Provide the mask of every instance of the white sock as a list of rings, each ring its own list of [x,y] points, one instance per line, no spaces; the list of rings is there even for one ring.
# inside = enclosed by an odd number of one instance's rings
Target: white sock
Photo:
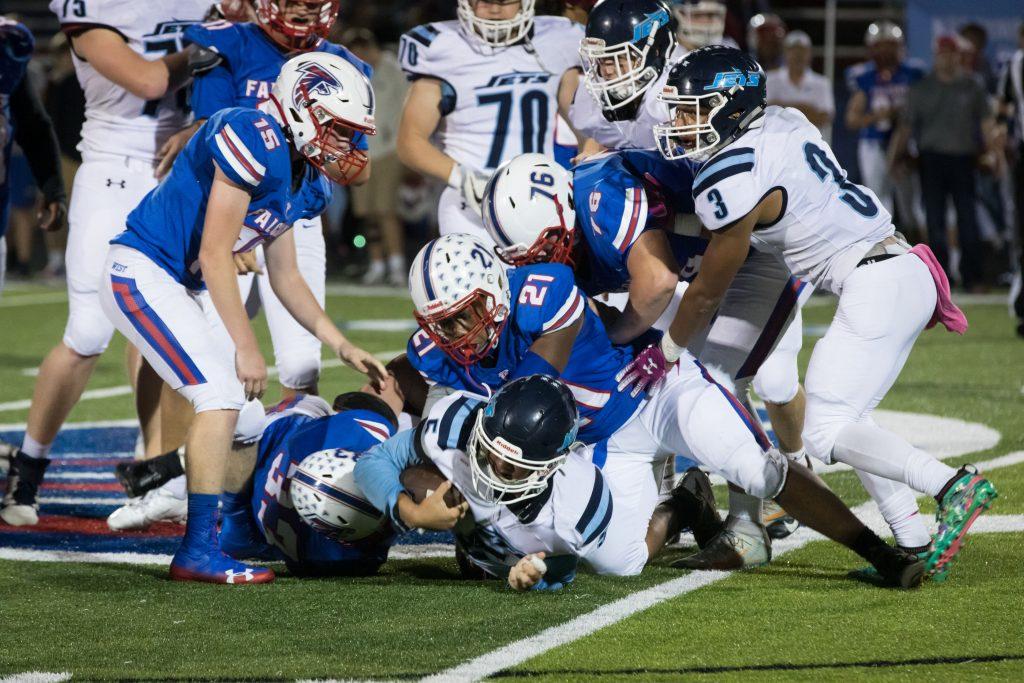
[[[47,458],[52,446],[52,442],[47,444],[41,444],[29,436],[27,431],[22,441],[21,451],[28,457],[40,459]]]
[[[931,538],[923,517],[919,512],[918,506],[913,492],[907,485],[864,472],[858,471],[857,474],[868,493],[876,503],[883,517],[889,525],[894,535],[897,544],[906,548],[914,548],[929,545]]]
[[[956,474],[955,470],[915,447],[897,435],[870,423],[846,424],[838,433],[832,453],[834,460],[847,464],[858,470],[903,483],[918,491],[934,496],[938,494],[946,483]]]
[[[729,517],[738,520],[747,521],[759,526],[762,526],[762,501],[759,499],[743,492],[734,490],[730,485],[729,490]]]
[[[161,488],[179,500],[185,500],[187,496],[186,475],[180,475],[165,483]]]
[[[393,276],[399,274],[404,275],[406,270],[404,255],[397,254],[393,254],[387,257],[387,264],[388,270]]]

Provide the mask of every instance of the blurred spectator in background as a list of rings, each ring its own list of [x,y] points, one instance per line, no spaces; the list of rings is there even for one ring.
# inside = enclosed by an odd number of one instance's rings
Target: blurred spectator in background
[[[1024,277],[1024,21],[1018,28],[1018,49],[1007,63],[1001,75],[998,90],[999,120],[999,129],[1004,130],[1008,128],[1013,131],[1012,158],[1014,162],[1013,174],[1016,230],[1016,247],[1017,269],[1011,294],[1011,302],[1017,321],[1017,334],[1024,338],[1024,287],[1022,281]]]
[[[46,108],[53,122],[61,157],[61,173],[65,187],[72,187],[75,173],[81,163],[81,153],[76,149],[81,139],[81,131],[85,116],[85,97],[74,70],[69,43],[64,33],[58,33],[50,40],[49,48],[51,63],[44,100]],[[64,271],[64,252],[67,240],[67,228],[58,231],[46,233],[47,264],[43,272],[44,276],[53,277],[62,275]]]
[[[564,16],[577,23],[585,25],[590,11],[598,0],[564,0]]]
[[[978,77],[987,92],[991,93],[995,92],[997,78],[986,54],[986,49],[988,41],[988,33],[982,25],[972,22],[960,27],[959,36],[966,41],[963,57],[965,71]]]
[[[890,21],[873,22],[867,29],[864,40],[869,56],[869,61],[854,65],[846,73],[847,87],[851,94],[845,114],[845,122],[848,129],[859,132],[857,156],[862,184],[874,191],[888,211],[897,218],[897,223],[905,233],[918,234],[920,221],[916,198],[919,194],[905,155],[889,155],[890,139],[905,103],[909,86],[924,76],[923,67],[903,60],[903,30]]]
[[[823,76],[811,70],[811,39],[804,31],[792,31],[784,38],[785,65],[767,73],[767,96],[768,104],[795,108],[801,111],[811,123],[818,127],[826,141],[831,141],[831,125],[835,111],[833,91],[830,82]]]
[[[373,161],[373,173],[364,185],[352,188],[353,211],[355,216],[365,221],[368,234],[369,268],[362,279],[365,284],[378,284],[386,280],[394,286],[405,286],[406,272],[403,231],[397,212],[396,198],[403,174],[403,167],[396,154],[396,143],[399,120],[408,85],[395,55],[381,48],[372,32],[363,28],[354,28],[343,32],[340,42],[373,67],[372,83],[376,104],[376,135],[370,138],[370,155]]]
[[[677,19],[677,41],[685,53],[706,46],[719,44],[734,47],[739,47],[732,38],[725,36],[727,9],[723,0],[673,0],[671,8]]]
[[[978,232],[976,208],[976,172],[978,160],[992,138],[994,119],[989,100],[983,86],[963,70],[960,43],[962,39],[955,35],[943,35],[936,40],[933,71],[910,88],[904,115],[904,123],[894,144],[901,147],[908,135],[916,142],[927,226],[928,243],[952,280],[947,239],[946,208],[948,199],[952,198],[955,209],[961,255],[959,266],[960,278],[965,289],[971,292],[982,287],[984,259]]]
[[[753,16],[748,23],[747,32],[748,51],[758,62],[766,72],[780,68],[783,64],[784,39],[786,35],[786,25],[778,15],[770,13],[761,13]]]
[[[23,226],[22,233],[32,234],[30,224],[35,221],[44,231],[63,228],[67,213],[65,192],[60,170],[58,146],[50,120],[27,74],[29,62],[34,50],[34,38],[25,26],[15,21],[0,16],[0,135],[0,292],[3,287],[3,279],[6,263],[6,242],[4,237],[8,224],[8,194],[29,225]],[[24,153],[24,167],[11,162],[12,148],[16,141]],[[32,222],[36,193],[31,182],[31,175],[42,194],[42,202]],[[22,249],[21,261],[27,265],[27,257]]]

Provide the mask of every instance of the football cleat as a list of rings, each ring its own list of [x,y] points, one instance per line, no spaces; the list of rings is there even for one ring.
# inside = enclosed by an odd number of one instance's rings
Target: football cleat
[[[6,492],[3,498],[0,519],[11,526],[30,526],[38,523],[38,491],[43,479],[45,471],[50,462],[48,458],[33,458],[26,456],[20,449],[15,449],[13,456],[9,456],[9,466]]]
[[[9,470],[11,461],[15,456],[19,449],[14,445],[0,439],[0,470],[5,473]]]
[[[768,564],[771,559],[771,547],[770,540],[764,527],[748,522],[744,523],[729,516],[725,529],[712,539],[710,543],[697,553],[673,562],[671,566],[678,568],[706,570],[733,570],[751,568]]]
[[[926,569],[929,576],[936,581],[944,581],[947,577],[950,563],[963,547],[968,530],[980,514],[989,508],[998,494],[991,482],[979,475],[973,466],[965,466],[960,469],[955,480],[942,495],[936,515],[938,526],[934,539],[932,552],[926,561]]]
[[[769,537],[775,540],[783,539],[790,535],[800,527],[800,523],[792,517],[780,506],[775,502],[771,500],[765,500],[763,504],[763,513],[762,520],[766,527]]]
[[[146,493],[161,486],[182,473],[180,462],[172,463],[173,467],[167,467],[167,461],[171,458],[177,459],[181,456],[176,452],[172,454],[164,454],[155,458],[118,463],[115,468],[115,475],[130,499],[142,496]]]
[[[860,569],[849,571],[848,577],[867,583],[884,584],[884,579],[874,566],[869,566]],[[906,554],[914,556],[923,561],[927,560],[932,551],[932,547],[930,543],[928,545],[916,548],[909,548],[897,545],[897,549]]]
[[[185,523],[187,516],[187,501],[174,495],[163,487],[150,491],[141,497],[132,499],[125,505],[111,513],[107,520],[108,526],[114,531],[131,530],[145,530],[154,523],[162,521]]]
[[[247,508],[235,514],[229,513],[221,515],[221,526],[218,536],[218,544],[221,552],[234,559],[244,559],[253,558],[263,560],[271,560],[276,559],[270,547],[253,520]]]
[[[198,553],[182,546],[172,560],[169,573],[172,580],[225,584],[255,584],[270,583],[276,578],[272,569],[245,564],[233,559],[218,550],[203,549]]]
[[[871,581],[882,585],[909,589],[919,587],[925,578],[926,570],[926,562],[920,556],[886,544],[881,544],[872,549],[867,558],[877,573],[877,580]]]
[[[722,532],[725,526],[717,510],[711,484],[706,474],[696,467],[686,472],[673,489],[670,495],[669,502],[678,514],[683,528],[689,528],[693,534],[699,548],[705,548]]]

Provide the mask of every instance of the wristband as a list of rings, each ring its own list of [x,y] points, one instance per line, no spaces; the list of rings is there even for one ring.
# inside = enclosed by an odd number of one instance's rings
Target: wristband
[[[672,339],[670,334],[667,332],[661,337],[660,348],[667,362],[671,364],[677,362],[682,353],[685,351],[685,347],[678,346]]]

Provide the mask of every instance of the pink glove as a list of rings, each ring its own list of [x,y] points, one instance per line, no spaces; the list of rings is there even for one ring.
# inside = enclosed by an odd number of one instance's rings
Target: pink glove
[[[655,344],[647,347],[637,355],[633,361],[622,369],[615,377],[619,381],[618,388],[621,392],[632,385],[631,397],[635,397],[642,392],[648,392],[659,384],[675,364],[667,361],[662,350],[659,345]]]

